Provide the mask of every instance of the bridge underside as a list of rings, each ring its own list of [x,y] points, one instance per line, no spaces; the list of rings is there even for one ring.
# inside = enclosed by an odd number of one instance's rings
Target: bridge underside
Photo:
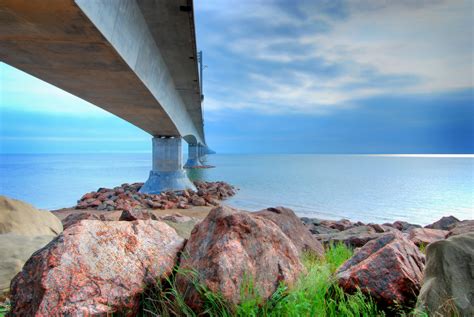
[[[128,121],[152,135],[183,136],[192,135],[199,143],[204,143],[200,97],[195,48],[189,42],[187,51],[172,55],[178,49],[170,39],[182,33],[182,37],[192,38],[188,12],[181,12],[179,1],[174,2],[173,8],[168,8],[159,1],[107,1],[101,2],[85,0],[53,0],[45,1],[13,0],[0,7],[0,57],[2,61],[71,93]],[[149,26],[139,7],[140,2],[156,5],[154,18],[158,19],[172,9],[179,20],[169,19],[166,25],[169,31],[167,36],[155,33],[157,38],[162,36],[158,44],[152,32],[159,24]],[[179,25],[180,20],[187,21],[188,25]],[[153,23],[153,19],[148,16],[148,23]],[[179,82],[180,87],[176,86],[175,81]],[[181,1],[185,6],[188,1]],[[167,56],[169,63],[163,58]]]
[[[193,13],[191,0],[130,0],[114,1],[64,0],[33,1],[28,0],[4,0],[0,9],[0,57],[2,61],[60,88],[112,113],[144,130],[155,137],[165,137],[169,139],[184,139],[192,145],[205,145],[201,105]],[[173,165],[178,171],[182,170],[182,163]],[[154,152],[165,149],[159,145]],[[157,160],[163,157],[154,155]]]

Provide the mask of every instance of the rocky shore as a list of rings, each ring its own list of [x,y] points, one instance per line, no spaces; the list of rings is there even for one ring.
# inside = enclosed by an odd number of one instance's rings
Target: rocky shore
[[[139,193],[139,189],[143,186],[143,183],[123,184],[112,189],[106,188],[100,188],[96,191],[87,193],[80,199],[75,207],[77,209],[91,209],[108,211],[121,210],[146,209],[172,209],[176,208],[181,209],[186,209],[192,206],[217,206],[220,200],[224,200],[235,195],[236,189],[232,186],[224,182],[206,182],[196,181],[194,184],[197,190],[170,191],[156,195]]]
[[[151,290],[160,288],[160,294],[173,291],[182,296],[183,304],[197,314],[205,312],[209,294],[219,294],[227,306],[239,305],[242,301],[242,287],[250,279],[258,292],[260,305],[273,300],[284,284],[289,293],[308,272],[304,259],[308,257],[324,262],[325,254],[335,245],[344,245],[353,251],[353,256],[337,267],[331,279],[348,295],[360,292],[375,302],[380,311],[388,315],[425,311],[430,314],[470,316],[474,314],[473,298],[462,294],[474,294],[474,281],[470,267],[474,258],[474,220],[460,220],[450,216],[424,227],[400,221],[382,224],[355,222],[344,219],[337,221],[297,217],[290,208],[276,207],[254,212],[239,210],[222,205],[222,200],[235,194],[235,188],[223,182],[209,183],[195,183],[198,190],[147,196],[138,192],[141,184],[124,185],[85,194],[74,208],[57,212],[33,211],[31,206],[5,197],[1,199],[0,238],[26,234],[24,228],[36,228],[35,236],[47,232],[49,238],[41,240],[26,252],[16,265],[4,279],[12,279],[6,301],[10,316],[44,316],[48,315],[99,316],[115,313],[136,317],[143,308],[142,297]],[[2,249],[1,268],[13,260],[15,249]],[[31,216],[43,213],[48,220],[42,223]],[[23,222],[21,227],[9,223],[19,224],[13,215]]]
[[[419,247],[425,247],[429,244],[448,237],[474,231],[474,220],[468,220],[461,221],[452,216],[444,217],[432,224],[422,227],[421,225],[408,223],[403,221],[396,221],[392,223],[377,224],[373,223],[352,222],[347,219],[343,219],[335,221],[313,218],[302,217],[301,220],[312,234],[317,239],[326,246],[332,243],[343,243],[348,246],[354,248],[358,248],[363,246],[368,242],[391,232],[400,233]]]

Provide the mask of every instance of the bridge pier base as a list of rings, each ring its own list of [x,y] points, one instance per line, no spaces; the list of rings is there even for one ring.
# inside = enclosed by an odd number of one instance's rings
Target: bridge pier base
[[[185,165],[183,166],[186,168],[194,168],[203,166],[199,158],[199,145],[197,144],[189,144],[188,147],[188,159]]]
[[[140,190],[141,193],[154,194],[158,194],[165,191],[175,191],[187,189],[196,189],[187,176],[185,171],[182,166],[182,145],[181,147],[182,137],[155,137],[152,139],[153,149],[153,153],[152,157],[153,163],[148,179]]]

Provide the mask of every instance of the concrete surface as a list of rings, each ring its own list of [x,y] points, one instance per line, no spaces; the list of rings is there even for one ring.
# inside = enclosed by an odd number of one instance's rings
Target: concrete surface
[[[184,167],[187,168],[199,167],[203,165],[200,161],[199,159],[198,150],[198,145],[190,144],[188,146],[188,159]]]
[[[194,186],[187,176],[182,164],[182,150],[181,137],[154,137],[152,141],[153,147],[152,160],[153,162],[149,177],[140,190],[141,193],[156,194],[169,190],[181,190],[190,188],[195,190]]]

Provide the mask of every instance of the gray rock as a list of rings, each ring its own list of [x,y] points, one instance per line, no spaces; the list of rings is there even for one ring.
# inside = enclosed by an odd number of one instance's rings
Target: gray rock
[[[33,253],[43,247],[55,238],[51,235],[35,236],[26,236],[13,233],[9,233],[7,234],[0,234],[0,295],[3,293],[8,291],[10,286],[10,282],[16,274],[17,274],[21,271],[23,266]]]
[[[322,219],[316,218],[301,217],[300,220],[306,225],[312,225],[312,224],[316,225],[320,225],[321,221],[323,221]]]
[[[378,238],[385,233],[379,233],[371,226],[359,226],[355,227],[342,231],[334,233],[322,234],[318,234],[314,236],[324,244],[324,245],[328,245],[332,243],[343,243],[349,246],[354,248],[361,247],[371,240]]]
[[[100,204],[97,208],[97,210],[101,211],[103,210],[107,210],[107,204],[105,203]]]
[[[0,195],[0,234],[13,233],[20,235],[36,236],[41,235],[50,235],[55,236],[60,233],[63,229],[61,222],[55,215],[48,211],[40,210],[25,202]]]
[[[451,229],[452,226],[457,223],[461,221],[460,220],[453,216],[446,216],[448,217],[443,217],[437,221],[432,224],[425,226],[425,228],[443,230],[447,230]]]
[[[386,223],[383,225],[388,226],[397,229],[402,232],[407,233],[411,230],[415,228],[421,228],[421,226],[416,224],[412,224],[405,221],[395,221],[395,222],[391,224],[390,223]]]
[[[309,231],[313,234],[317,235],[318,234],[331,234],[340,232],[339,230],[326,227],[321,225],[317,225],[313,224],[314,225],[309,226]]]
[[[426,311],[431,316],[474,316],[474,277],[473,273],[474,257],[474,233],[467,233],[432,243],[426,248],[426,264],[422,287],[417,302],[417,309]]]

